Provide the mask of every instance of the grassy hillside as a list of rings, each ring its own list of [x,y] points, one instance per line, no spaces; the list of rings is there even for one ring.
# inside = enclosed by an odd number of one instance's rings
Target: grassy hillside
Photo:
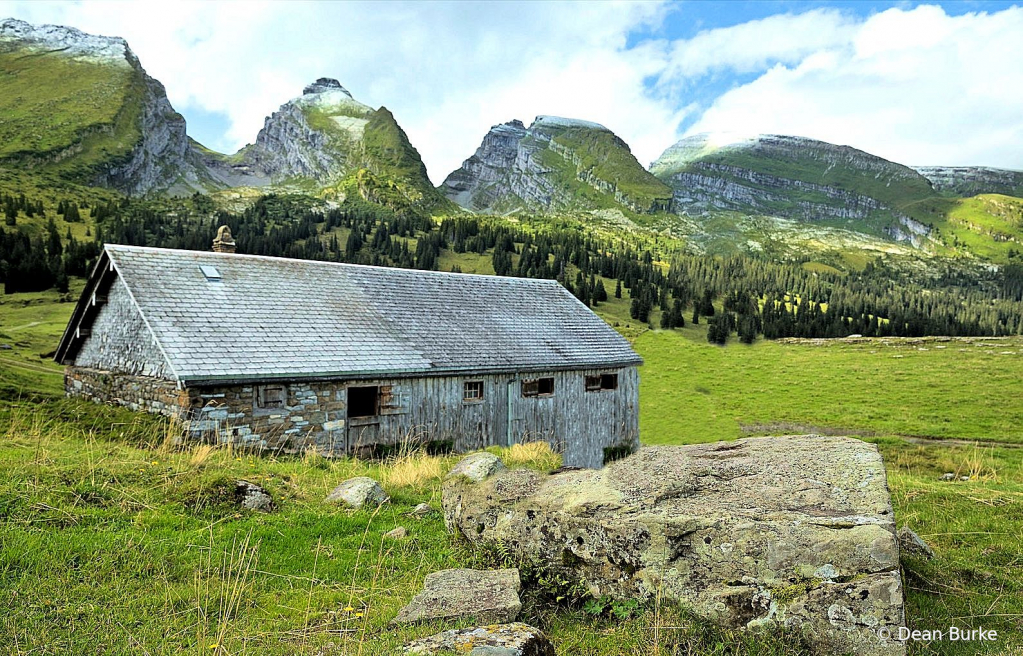
[[[55,53],[19,49],[0,53],[0,159],[0,167],[11,166],[18,168],[29,166],[63,172],[72,179],[86,181],[93,179],[97,166],[126,157],[140,137],[139,126],[143,85],[141,74],[126,63],[116,65],[75,60]]]
[[[410,142],[390,111],[385,107],[381,107],[369,119],[363,137],[363,146],[370,168],[378,175],[402,182],[416,189],[420,194],[426,205],[453,208],[453,205],[441,197],[428,178],[427,171],[418,152]]]
[[[636,209],[643,212],[668,209],[673,194],[670,188],[647,171],[632,154],[627,144],[609,131],[580,128],[566,128],[553,137],[553,141],[571,150],[576,160],[570,173],[574,178],[577,171],[585,171],[610,185]]]
[[[653,443],[698,442],[780,430],[812,433],[817,427],[856,433],[936,437],[1010,443],[1022,442],[1018,426],[1023,425],[1023,404],[1010,390],[1023,391],[1023,339],[904,339],[870,340],[865,343],[845,340],[793,343],[759,342],[751,346],[734,345],[723,349],[669,331],[647,331],[636,342],[637,350],[654,366],[643,368],[644,394],[663,400],[644,404],[641,418],[644,440]],[[680,423],[671,413],[660,413],[660,403],[686,407],[686,420]]]
[[[382,463],[314,458],[266,458],[207,446],[173,449],[162,419],[59,398],[60,370],[38,356],[51,349],[72,306],[50,294],[7,296],[0,306],[0,342],[13,341],[14,351],[0,351],[0,534],[0,652],[16,654],[42,653],[389,654],[406,641],[456,624],[393,629],[386,623],[418,591],[427,572],[454,566],[491,566],[493,560],[450,539],[438,514],[420,520],[405,515],[418,502],[440,507],[440,480],[456,459],[410,454]],[[914,643],[911,654],[1008,654],[1023,649],[1023,585],[1013,565],[1023,561],[1023,449],[991,444],[907,443],[890,432],[1019,441],[1023,380],[1018,375],[1023,342],[1011,340],[885,345],[881,342],[711,347],[704,343],[702,324],[677,333],[633,331],[644,360],[641,389],[642,438],[646,443],[683,443],[735,438],[749,422],[769,433],[849,428],[873,432],[884,454],[899,526],[908,522],[939,554],[931,563],[904,556],[909,625],[913,628],[982,627],[1000,631],[997,643]],[[799,653],[799,642],[791,636],[722,633],[668,606],[641,607],[624,619],[589,615],[575,597],[554,605],[548,596],[559,586],[534,583],[525,595],[524,620],[544,628],[562,653],[596,656],[659,654],[777,655]],[[380,479],[394,501],[376,511],[345,511],[322,501],[332,486],[355,474]],[[255,481],[271,492],[280,508],[270,516],[241,510],[231,500],[234,479]],[[558,460],[537,449],[500,452],[515,465],[553,469]],[[622,320],[623,300],[600,306],[611,322]],[[397,542],[382,535],[400,524],[410,536]],[[951,483],[937,480],[948,471],[971,479]],[[22,396],[12,395],[11,381],[21,381]]]

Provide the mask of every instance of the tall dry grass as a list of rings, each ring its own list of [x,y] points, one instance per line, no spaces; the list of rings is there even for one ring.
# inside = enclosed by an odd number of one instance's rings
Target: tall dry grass
[[[509,466],[516,466],[533,467],[545,471],[556,469],[561,465],[561,456],[553,451],[548,443],[544,441],[535,441],[519,444],[515,444],[510,447],[499,449],[498,456]]]

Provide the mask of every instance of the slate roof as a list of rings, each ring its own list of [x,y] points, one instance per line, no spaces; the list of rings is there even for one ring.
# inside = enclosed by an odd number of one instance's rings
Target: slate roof
[[[457,372],[489,372],[621,367],[642,364],[628,342],[555,281],[447,273],[234,254],[107,245],[104,252],[130,292],[179,380],[185,384],[276,379]],[[199,266],[214,266],[222,278],[210,281]],[[75,332],[70,325],[64,341]]]

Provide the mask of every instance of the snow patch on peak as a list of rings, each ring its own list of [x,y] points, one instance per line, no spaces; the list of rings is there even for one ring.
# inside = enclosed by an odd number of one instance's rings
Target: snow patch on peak
[[[324,88],[324,90],[311,93],[307,91],[304,95],[291,102],[305,108],[314,108],[332,114],[339,111],[347,115],[353,112],[360,114],[367,114],[373,112],[373,108],[354,99],[348,91],[339,86],[335,88]]]
[[[530,127],[531,130],[537,128],[578,128],[593,129],[605,131],[610,131],[604,126],[598,123],[577,119],[573,119],[547,115],[538,115],[533,123]]]

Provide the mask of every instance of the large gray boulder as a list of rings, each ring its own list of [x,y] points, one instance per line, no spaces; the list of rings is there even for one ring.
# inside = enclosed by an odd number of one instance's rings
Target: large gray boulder
[[[473,482],[479,482],[500,471],[505,469],[505,465],[496,455],[486,452],[472,453],[464,458],[447,474],[447,479],[462,477]]]
[[[428,574],[424,583],[424,588],[406,607],[402,608],[392,622],[396,624],[405,624],[437,619],[447,619],[473,617],[484,623],[513,622],[518,616],[521,606],[518,594],[521,586],[518,569],[485,570],[451,569]]]
[[[325,502],[340,503],[357,509],[367,505],[377,506],[387,502],[389,498],[380,486],[378,482],[368,477],[355,477],[345,481],[339,485],[326,497]]]
[[[449,653],[466,654],[470,656],[555,656],[555,650],[544,634],[534,627],[521,623],[510,623],[463,629],[450,630],[411,642],[404,648],[407,654],[428,654]]]
[[[780,625],[801,632],[823,653],[905,654],[903,643],[879,641],[876,630],[884,626],[894,633],[904,624],[904,603],[892,507],[882,460],[876,446],[855,439],[831,436],[795,436],[751,439],[703,445],[643,448],[639,453],[599,470],[568,471],[549,475],[526,469],[500,471],[479,483],[457,476],[444,483],[443,502],[447,526],[476,545],[500,545],[522,560],[541,563],[568,576],[586,581],[594,595],[647,599],[658,595],[728,628]]]

